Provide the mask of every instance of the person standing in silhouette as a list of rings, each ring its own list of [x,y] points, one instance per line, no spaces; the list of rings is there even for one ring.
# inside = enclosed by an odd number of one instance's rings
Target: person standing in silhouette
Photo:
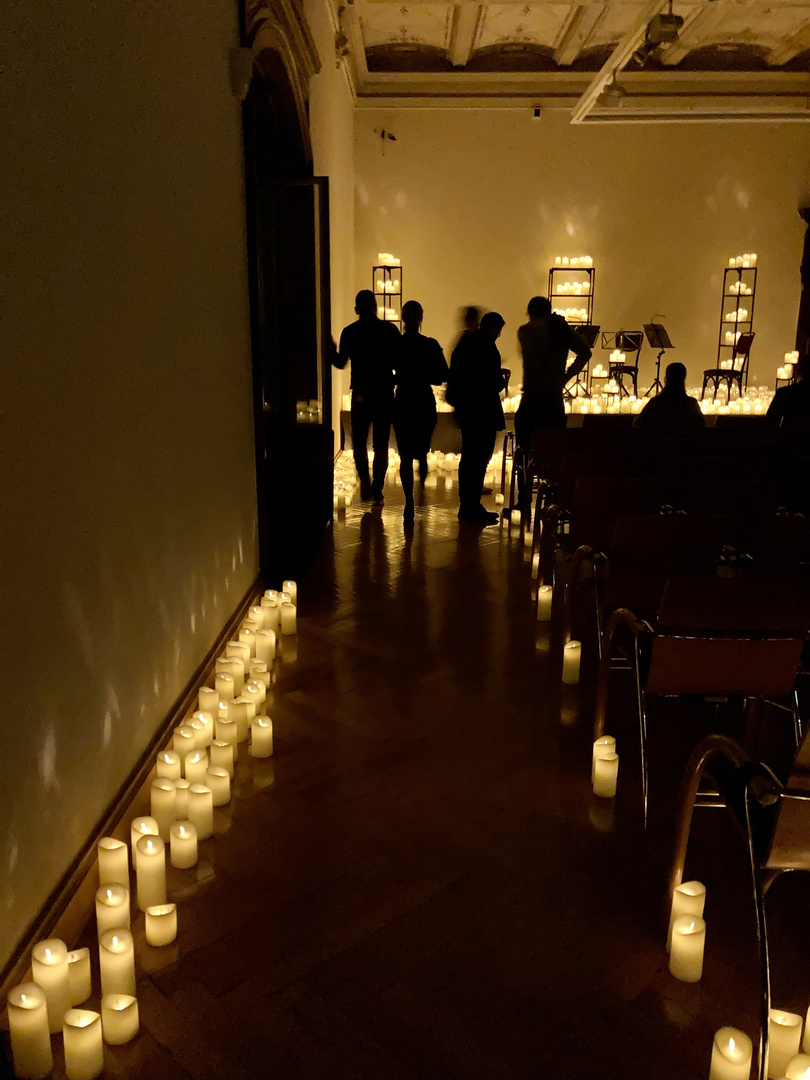
[[[704,417],[697,400],[686,393],[685,383],[687,374],[687,368],[680,362],[675,362],[668,365],[665,372],[665,384],[663,390],[646,404],[634,421],[634,427],[662,434],[681,435],[703,430],[705,423]]]
[[[359,319],[343,329],[334,365],[342,370],[351,361],[351,423],[354,461],[360,481],[362,501],[372,500],[375,506],[383,506],[383,489],[388,462],[388,446],[392,416],[394,379],[394,368],[401,338],[397,327],[378,318],[376,298],[370,290],[362,290],[356,296],[355,309]],[[370,427],[374,456],[372,477],[369,473],[367,445]]]
[[[423,307],[416,301],[410,300],[401,308],[404,328],[395,362],[395,376],[396,388],[393,419],[400,459],[400,476],[405,497],[404,519],[409,521],[414,519],[413,486],[414,482],[413,461],[418,459],[420,480],[423,485],[427,475],[427,456],[437,417],[435,400],[431,386],[446,382],[448,375],[448,369],[441,346],[435,339],[424,336],[420,331],[423,318]]]
[[[454,407],[456,420],[461,430],[462,448],[459,470],[460,520],[485,525],[497,524],[498,514],[488,512],[480,502],[487,467],[494,450],[496,435],[505,425],[500,395],[504,385],[501,369],[501,358],[496,343],[504,325],[504,319],[496,312],[488,312],[482,317],[479,329],[463,336],[452,353],[446,399]]]
[[[794,368],[794,382],[776,390],[766,414],[768,422],[777,425],[782,425],[784,421],[810,420],[810,355],[803,355]]]

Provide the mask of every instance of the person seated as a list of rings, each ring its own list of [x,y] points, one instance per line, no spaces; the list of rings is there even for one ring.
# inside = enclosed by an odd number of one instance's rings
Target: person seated
[[[665,385],[660,394],[650,400],[636,418],[634,424],[637,428],[663,434],[679,435],[702,430],[705,426],[705,421],[698,401],[686,393],[685,384],[687,373],[686,367],[681,362],[675,362],[668,365],[665,372]]]
[[[810,354],[805,354],[794,367],[794,382],[787,386],[777,389],[766,414],[767,420],[771,423],[781,426],[783,422],[803,419],[810,420]]]

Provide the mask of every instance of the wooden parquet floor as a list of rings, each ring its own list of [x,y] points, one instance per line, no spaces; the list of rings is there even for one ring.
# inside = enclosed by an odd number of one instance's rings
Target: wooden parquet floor
[[[106,1076],[155,1080],[299,1080],[517,1080],[560,1077],[617,1080],[698,1080],[707,1076],[713,1030],[728,1023],[756,1033],[757,972],[741,842],[723,814],[708,812],[698,820],[692,874],[708,884],[706,972],[699,985],[678,984],[668,973],[661,920],[670,823],[680,771],[691,746],[690,717],[675,706],[659,718],[667,736],[653,761],[653,812],[647,835],[641,829],[630,686],[619,687],[615,708],[623,763],[616,804],[595,800],[590,791],[590,716],[593,666],[586,662],[580,687],[562,687],[556,627],[535,622],[528,557],[506,529],[459,528],[453,492],[428,491],[410,535],[403,530],[400,490],[391,486],[384,510],[351,509],[337,520],[318,563],[299,585],[299,632],[296,649],[287,649],[272,692],[277,754],[268,764],[240,760],[233,802],[217,814],[217,835],[203,845],[204,872],[173,883],[181,894],[178,941],[166,949],[150,949],[136,921],[141,1036],[129,1046],[105,1048]],[[774,939],[776,1005],[804,1012],[808,1005],[807,885],[794,874],[773,891],[779,927]]]

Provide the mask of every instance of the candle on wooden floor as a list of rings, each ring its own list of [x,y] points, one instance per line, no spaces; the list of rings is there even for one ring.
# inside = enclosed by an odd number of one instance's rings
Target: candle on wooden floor
[[[165,777],[158,777],[150,784],[150,808],[152,818],[156,821],[158,828],[158,835],[165,840],[168,836],[170,826],[176,817],[176,786],[174,781]],[[196,755],[201,751],[194,751]],[[187,755],[187,759],[192,755]]]
[[[698,916],[690,915],[681,915],[673,923],[669,966],[671,974],[680,981],[691,983],[699,981],[702,975],[703,959],[705,943],[705,921]]]
[[[278,605],[277,600],[265,597],[261,600],[261,605],[265,613],[264,630],[273,632],[277,632],[279,619]]]
[[[98,861],[99,879],[101,883],[118,882],[129,886],[129,855],[126,843],[111,837],[104,837],[99,840],[98,847]]]
[[[205,737],[203,747],[207,747],[213,739],[214,735],[214,713],[198,710],[193,715],[193,719],[199,720],[203,724],[205,731]]]
[[[788,1062],[785,1076],[787,1080],[810,1080],[810,1055],[804,1054],[798,1054]]]
[[[256,636],[256,659],[265,663],[269,666],[275,658],[276,652],[276,633],[274,628],[267,627],[263,630],[258,632]]]
[[[594,741],[592,753],[592,781],[594,775],[595,763],[598,757],[616,753],[616,741],[614,737],[606,735]]]
[[[578,685],[580,674],[581,644],[579,641],[573,640],[567,643],[564,647],[563,654],[563,663],[562,682],[567,685]]]
[[[196,748],[196,732],[191,728],[184,724],[176,728],[173,734],[173,742],[172,747],[180,756],[182,761],[188,752]]]
[[[135,981],[134,948],[132,936],[128,929],[108,930],[101,938],[99,944],[99,960],[102,995],[116,993],[135,994]]]
[[[150,816],[134,818],[131,827],[131,845],[133,868],[137,870],[138,857],[137,842],[141,837],[151,835],[156,837],[159,833],[158,825],[154,818]]]
[[[130,928],[130,897],[128,888],[118,883],[111,883],[100,886],[96,892],[95,907],[98,937],[108,930],[119,928]]]
[[[206,685],[200,688],[198,696],[199,709],[203,712],[207,712],[216,715],[219,699],[219,694],[215,689]]]
[[[184,764],[185,778],[192,784],[205,782],[205,773],[208,766],[208,756],[206,752],[202,750],[197,749],[186,755]],[[161,829],[161,837],[164,833]]]
[[[62,1028],[64,1045],[65,1071],[68,1080],[94,1080],[103,1072],[103,1054],[102,1031],[100,1014],[91,1010],[70,1009],[65,1015]]]
[[[213,807],[225,805],[230,801],[231,793],[230,775],[225,768],[213,765],[207,769],[205,776],[205,784],[211,791]]]
[[[543,585],[538,587],[537,603],[537,621],[550,621],[552,610],[553,588],[549,585]]]
[[[282,635],[293,635],[297,633],[297,608],[291,601],[286,600],[281,604],[280,611],[280,629]]]
[[[32,981],[41,987],[45,995],[48,1014],[49,1029],[53,1034],[61,1030],[64,1014],[70,1007],[70,994],[67,949],[63,941],[53,938],[37,943],[32,950]]]
[[[679,885],[674,889],[667,939],[667,949],[669,950],[671,942],[672,928],[675,919],[681,915],[692,915],[703,916],[706,894],[705,886],[697,881],[689,881]]]
[[[145,911],[147,907],[166,902],[165,845],[160,836],[144,836],[136,843],[138,854],[136,869],[137,887],[137,903],[140,910]],[[190,793],[196,785],[191,785]]]
[[[182,778],[175,781],[176,799],[176,816],[179,821],[187,817],[188,809],[188,790],[191,784],[186,778]]]
[[[252,659],[249,670],[249,681],[254,682],[261,682],[267,690],[270,685],[271,677],[267,662],[256,659]]]
[[[177,912],[175,903],[165,903],[151,906],[146,909],[145,922],[146,939],[149,944],[156,947],[162,947],[174,941],[177,935]]]
[[[250,607],[248,615],[250,619],[258,623],[260,627],[264,627],[264,609],[258,604]]]
[[[250,652],[250,656],[256,656],[256,633],[253,629],[244,627],[239,630],[239,640],[248,646]],[[257,629],[264,629],[263,626]]]
[[[202,840],[210,837],[213,833],[213,808],[212,793],[207,786],[200,784],[194,784],[189,788],[188,801],[188,818],[196,828],[198,839]]]
[[[170,832],[170,864],[176,868],[183,869],[196,865],[198,859],[197,832],[193,823],[187,820],[180,820],[173,823]]]
[[[802,1031],[802,1019],[800,1015],[772,1008],[769,1015],[769,1042],[767,1074],[769,1078],[784,1078],[788,1063],[798,1054]]]
[[[495,505],[502,506],[505,500],[503,493],[495,493],[494,499]]]
[[[8,994],[8,1014],[14,1075],[25,1080],[43,1080],[51,1071],[53,1066],[50,1038],[46,996],[42,989],[32,981],[15,986]]]
[[[254,718],[251,728],[251,738],[250,755],[257,758],[266,758],[273,755],[273,726],[271,718],[265,715],[261,715]]]
[[[233,676],[229,673],[218,673],[215,677],[215,685],[219,698],[220,702],[228,700],[234,697],[236,693]]]
[[[293,580],[284,580],[282,587],[283,592],[289,595],[293,604],[297,605],[297,583]]]
[[[220,717],[216,723],[216,741],[230,743],[233,748],[234,761],[238,759],[238,728],[236,720]]]
[[[243,742],[247,740],[249,733],[249,722],[251,714],[251,708],[254,704],[251,698],[240,695],[239,697],[229,701],[227,717],[236,723],[236,736],[237,742]]]
[[[157,777],[164,777],[171,780],[179,779],[181,775],[181,763],[180,754],[174,750],[166,750],[159,752],[156,756],[156,773]]]
[[[82,1003],[90,997],[92,990],[90,957],[89,948],[85,947],[68,952],[68,964],[70,995],[70,1003],[72,1007]]]
[[[206,744],[205,740],[206,734],[205,724],[194,715],[186,721],[186,726],[190,727],[195,733],[195,746],[198,750],[204,748]]]
[[[251,719],[256,715],[266,698],[266,689],[263,683],[256,681],[249,681],[245,686],[243,692],[244,696],[250,700],[254,707],[253,715],[249,718]]]
[[[709,1080],[749,1080],[752,1060],[752,1041],[743,1031],[730,1027],[723,1027],[715,1033],[712,1052]]]
[[[610,753],[599,756],[594,763],[593,789],[594,795],[603,798],[614,798],[616,794],[619,759],[618,754]]]
[[[241,691],[247,662],[241,655],[226,656],[218,658],[215,665],[217,674],[230,674],[234,681],[234,695],[238,695]],[[250,654],[248,649],[248,659]]]
[[[221,767],[226,769],[232,778],[234,774],[234,748],[232,744],[223,740],[215,740],[211,745],[211,765]]]
[[[225,649],[225,656],[231,658],[238,658],[242,663],[244,669],[247,669],[251,656],[250,648],[247,644],[236,639],[227,642]]]
[[[533,580],[537,580],[539,576],[540,561],[540,557],[539,552],[535,552],[532,557],[532,564],[531,575]]]
[[[102,1029],[104,1041],[111,1045],[120,1045],[129,1042],[139,1033],[139,1013],[137,1000],[134,996],[126,994],[109,994],[102,997],[101,1008]]]

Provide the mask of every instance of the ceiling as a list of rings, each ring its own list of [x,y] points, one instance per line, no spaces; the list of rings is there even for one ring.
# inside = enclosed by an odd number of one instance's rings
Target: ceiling
[[[655,46],[647,38],[649,20],[670,10],[668,0],[528,0],[440,2],[433,0],[353,0],[338,9],[338,30],[348,43],[343,50],[360,106],[526,106],[571,109],[573,122],[646,120],[765,119],[810,119],[810,0],[676,0],[671,10],[684,20],[676,41]],[[619,90],[610,103],[600,94],[615,75]]]

